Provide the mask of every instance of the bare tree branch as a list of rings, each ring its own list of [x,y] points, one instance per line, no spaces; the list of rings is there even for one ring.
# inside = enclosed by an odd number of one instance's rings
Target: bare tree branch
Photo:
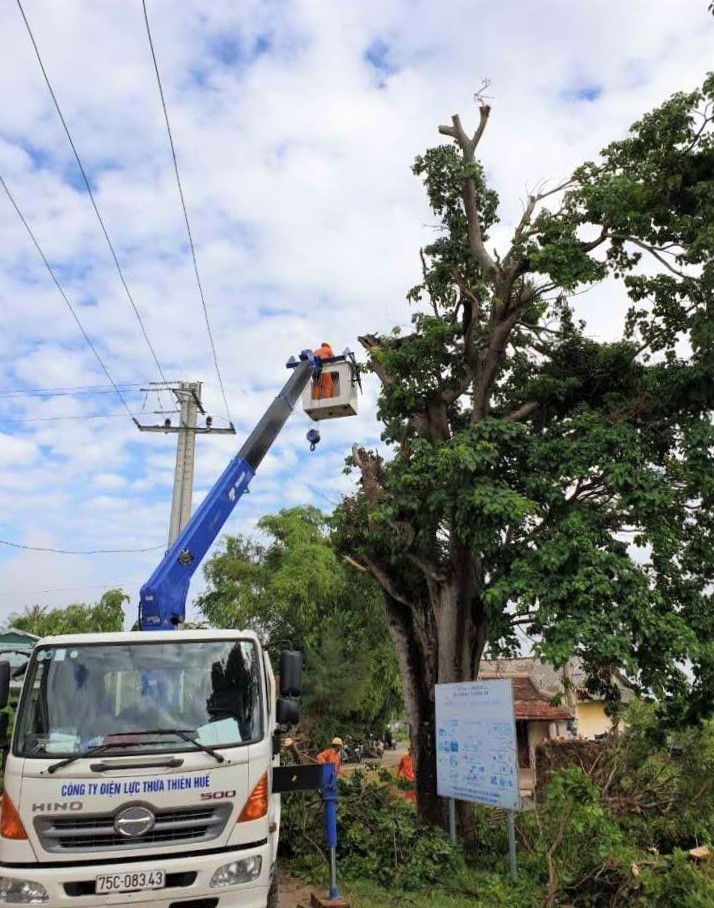
[[[393,383],[393,379],[384,366],[374,355],[374,354],[384,348],[376,335],[364,335],[357,338],[359,342],[370,356],[370,367],[380,380],[384,387],[390,387]]]
[[[631,243],[649,253],[674,275],[686,280],[694,280],[693,276],[687,274],[673,267],[659,252],[656,248],[638,239],[628,235],[610,234],[610,238],[613,239]]]
[[[360,447],[355,443],[352,447],[352,456],[361,474],[365,497],[369,505],[375,505],[381,498],[384,491],[380,481],[381,463],[379,456]]]
[[[430,579],[437,583],[443,583],[447,578],[443,571],[440,571],[437,566],[427,560],[416,553],[407,551],[405,554],[408,560],[416,566]]]
[[[351,566],[357,570],[364,573],[370,573],[369,569],[363,565],[359,563],[353,558],[347,555],[342,555],[343,560]]]
[[[378,565],[362,554],[362,559],[368,571],[374,578],[382,589],[393,599],[406,607],[411,608],[412,604],[406,597],[397,591],[387,573]]]
[[[478,207],[478,198],[475,182],[472,178],[467,178],[463,181],[462,194],[467,219],[470,250],[475,262],[488,274],[492,276],[498,272],[498,266],[487,250],[483,242],[483,232]],[[463,163],[468,166],[475,162],[475,151],[485,130],[491,109],[489,105],[482,102],[480,106],[480,118],[478,128],[470,139],[465,132],[458,115],[452,116],[452,126],[439,126],[439,133],[454,138],[461,149]]]
[[[504,417],[507,421],[518,421],[525,418],[540,407],[540,402],[534,401],[529,401],[524,403]]]

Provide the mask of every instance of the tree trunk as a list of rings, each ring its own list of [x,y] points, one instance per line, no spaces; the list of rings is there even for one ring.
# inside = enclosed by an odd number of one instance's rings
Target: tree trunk
[[[446,581],[432,585],[430,600],[417,602],[410,607],[385,594],[388,622],[398,659],[410,729],[410,743],[416,771],[417,816],[423,822],[448,828],[448,811],[446,801],[437,795],[435,715],[435,684],[472,680],[481,654],[484,630],[473,625],[471,607],[465,608],[463,600],[464,579],[455,576]],[[475,829],[471,804],[459,803],[457,807],[457,823],[459,835],[464,844],[473,845]]]

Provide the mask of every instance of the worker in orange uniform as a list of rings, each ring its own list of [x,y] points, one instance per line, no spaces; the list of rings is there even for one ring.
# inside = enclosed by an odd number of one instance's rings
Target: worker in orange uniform
[[[331,375],[328,371],[323,370],[319,378],[313,381],[312,390],[312,399],[321,399],[330,398],[334,396],[333,380]],[[316,357],[321,360],[331,359],[334,355],[331,345],[326,342],[322,342],[321,346],[313,351]]]
[[[342,739],[338,737],[333,737],[330,747],[317,754],[317,762],[324,764],[331,763],[335,765],[337,774],[342,774],[342,753],[343,743]]]
[[[415,773],[410,749],[400,760],[397,769],[396,775],[398,779],[410,782],[415,782]]]
[[[414,784],[415,782],[415,774],[411,752],[410,748],[407,753],[403,755],[399,762],[396,773],[396,778],[400,780]],[[404,792],[404,796],[407,800],[414,801],[416,800],[414,791]]]

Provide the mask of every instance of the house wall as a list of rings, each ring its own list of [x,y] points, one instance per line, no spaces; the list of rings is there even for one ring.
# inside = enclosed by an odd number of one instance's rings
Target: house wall
[[[576,705],[576,711],[578,723],[578,735],[583,738],[592,739],[597,735],[608,733],[611,728],[611,720],[605,713],[603,702],[591,701],[586,702],[578,702]]]
[[[535,766],[535,753],[537,746],[549,737],[549,723],[546,721],[528,721],[528,741],[531,754],[531,766]]]

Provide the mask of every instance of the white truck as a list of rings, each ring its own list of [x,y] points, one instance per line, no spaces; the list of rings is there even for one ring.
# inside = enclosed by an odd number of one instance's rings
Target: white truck
[[[255,633],[230,631],[169,631],[57,636],[39,641],[28,666],[11,745],[6,758],[0,820],[0,904],[44,904],[48,906],[150,905],[162,908],[278,908],[276,862],[281,799],[271,791],[273,765],[277,763],[276,712],[283,720],[292,715],[292,701],[277,700],[273,671]],[[297,653],[283,659],[286,676]]]
[[[326,804],[326,831],[331,850],[331,892],[336,893],[334,862],[336,782],[322,766],[279,773],[279,731],[296,721],[301,668],[300,654],[288,650],[281,655],[279,697],[268,657],[254,632],[182,629],[189,582],[304,391],[313,420],[355,414],[359,374],[351,353],[325,359],[307,350],[288,361],[290,378],[140,591],[139,632],[58,636],[44,639],[36,645],[27,667],[11,742],[7,743],[8,714],[0,711],[0,743],[7,744],[0,818],[0,904],[43,904],[50,908],[151,905],[157,908],[278,908],[276,861],[280,819],[280,788],[322,788]],[[10,676],[9,663],[0,661],[0,710],[7,704]],[[329,367],[332,398],[322,395],[321,373]],[[312,449],[320,438],[315,428],[307,433]]]

